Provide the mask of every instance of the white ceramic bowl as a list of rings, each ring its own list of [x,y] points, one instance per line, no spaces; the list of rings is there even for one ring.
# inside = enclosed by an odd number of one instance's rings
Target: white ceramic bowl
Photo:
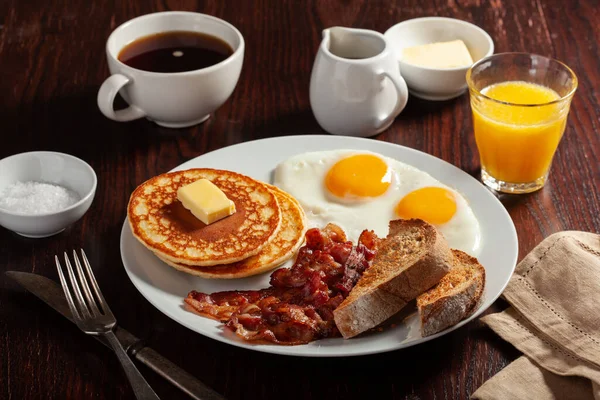
[[[454,40],[463,40],[475,62],[494,53],[493,40],[484,30],[471,23],[456,19],[441,17],[424,17],[404,21],[397,24],[388,29],[384,35],[388,40],[399,61],[401,74],[405,80],[412,95],[428,100],[447,100],[459,96],[467,90],[466,73],[470,66],[444,69],[421,67],[402,62],[402,56],[404,48],[437,42],[442,42]]]
[[[97,184],[97,177],[90,165],[78,158],[64,153],[44,151],[38,151],[17,154],[0,160],[0,194],[8,185],[18,182],[36,181],[60,185],[78,193],[82,200],[61,211],[35,215],[31,215],[7,210],[0,208],[0,225],[23,236],[35,238],[47,237],[62,231],[68,226],[81,218],[89,208],[93,200]]]

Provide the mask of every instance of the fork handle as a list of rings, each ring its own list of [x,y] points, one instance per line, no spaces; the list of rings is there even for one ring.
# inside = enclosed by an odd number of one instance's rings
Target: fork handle
[[[141,374],[130,358],[127,354],[112,330],[110,330],[105,335],[117,356],[129,380],[137,399],[142,400],[161,400],[159,398]]]

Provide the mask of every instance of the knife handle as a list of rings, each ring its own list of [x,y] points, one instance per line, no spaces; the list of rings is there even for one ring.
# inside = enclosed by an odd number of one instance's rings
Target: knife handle
[[[169,381],[184,392],[194,399],[199,400],[225,400],[225,398],[201,382],[196,378],[156,352],[152,349],[148,347],[144,347],[136,351],[132,351],[134,357],[141,362]]]

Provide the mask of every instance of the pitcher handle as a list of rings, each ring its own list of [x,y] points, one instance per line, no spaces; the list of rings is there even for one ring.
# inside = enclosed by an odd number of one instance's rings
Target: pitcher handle
[[[377,74],[381,80],[388,78],[393,84],[397,92],[397,101],[394,109],[389,116],[382,118],[378,119],[376,128],[378,129],[387,125],[391,123],[399,114],[403,110],[407,103],[408,99],[408,91],[406,83],[404,79],[400,76],[396,77],[392,75],[386,71],[382,71]]]

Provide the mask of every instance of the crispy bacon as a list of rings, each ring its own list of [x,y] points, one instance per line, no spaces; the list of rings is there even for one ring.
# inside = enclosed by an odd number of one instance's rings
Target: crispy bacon
[[[363,231],[359,239],[359,243],[364,244],[361,246],[354,247],[346,259],[344,265],[344,272],[342,278],[335,284],[335,288],[347,296],[362,275],[369,264],[364,262],[364,260],[371,261],[374,257],[377,240],[378,240],[372,231]]]
[[[239,336],[248,341],[259,341],[290,345],[303,344],[321,338],[339,336],[333,317],[333,312],[347,296],[369,265],[375,254],[379,240],[373,231],[363,231],[356,246],[346,239],[345,233],[337,225],[329,224],[323,229],[312,228],[306,232],[306,244],[299,249],[294,265],[290,268],[282,268],[274,271],[271,275],[269,288],[258,290],[217,292],[209,295],[192,290],[184,301],[200,314],[224,322],[226,327],[232,330]]]

